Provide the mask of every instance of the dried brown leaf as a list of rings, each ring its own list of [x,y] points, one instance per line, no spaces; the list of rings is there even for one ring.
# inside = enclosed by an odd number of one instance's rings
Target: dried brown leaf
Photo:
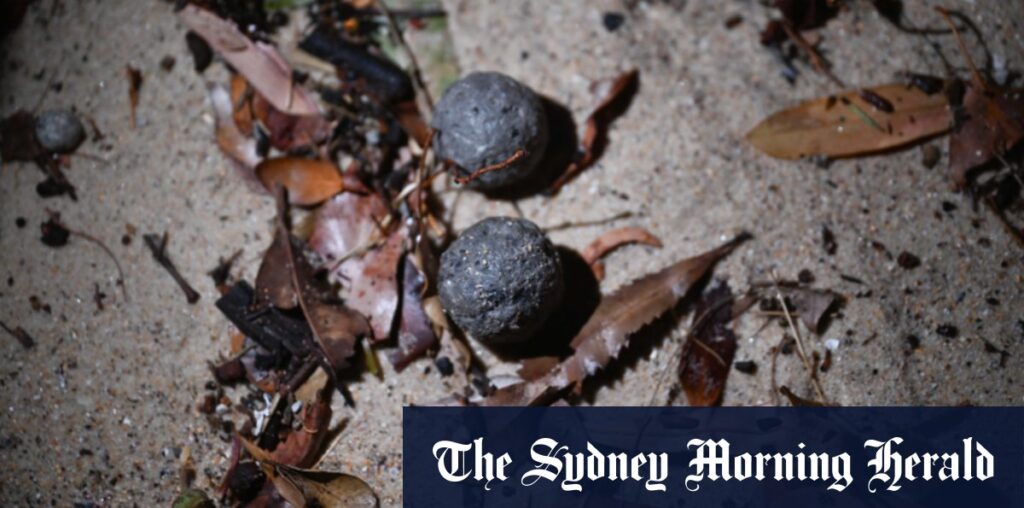
[[[954,34],[971,73],[971,82],[964,97],[963,103],[957,112],[955,129],[950,138],[950,172],[955,184],[959,189],[966,186],[969,172],[974,169],[1005,153],[1024,138],[1024,89],[1010,89],[989,83],[976,66],[956,25],[952,20],[951,13],[942,7],[934,7],[949,25]]]
[[[304,469],[274,462],[269,453],[244,438],[238,438],[246,450],[256,459],[278,493],[291,505],[297,508],[313,507],[334,508],[371,508],[379,505],[376,495],[369,485],[357,477],[343,473]]]
[[[329,425],[332,413],[330,404],[329,389],[320,393],[313,404],[304,406],[302,410],[302,425],[300,429],[291,431],[277,447],[268,455],[268,459],[276,463],[304,468],[313,466],[323,452],[326,438],[329,433]]]
[[[946,132],[951,125],[951,115],[944,94],[928,94],[918,89],[899,84],[890,84],[869,89],[870,93],[883,98],[893,105],[894,112],[887,113],[878,109],[863,98],[861,90],[850,90],[837,95],[810,100],[769,116],[746,135],[747,140],[764,153],[776,158],[793,160],[820,155],[836,158],[863,155],[891,149]]]
[[[223,19],[208,11],[192,5],[188,5],[178,13],[183,23],[199,35],[234,68],[279,111],[295,115],[315,115],[319,113],[315,103],[305,89],[293,82],[291,69],[284,59],[273,46],[260,42],[254,42],[241,33],[233,22]]]
[[[950,136],[949,144],[951,177],[958,188],[967,186],[969,171],[990,162],[995,156],[1004,154],[1024,138],[1024,89],[1007,89],[999,87],[991,87],[983,89],[975,85],[969,85],[965,94],[961,112],[958,116],[958,124]]]
[[[283,151],[295,150],[318,145],[328,139],[334,126],[322,116],[317,114],[311,115],[294,115],[281,112],[259,93],[255,91],[252,95],[250,102],[253,116],[267,132],[271,146]]]
[[[487,405],[527,405],[541,402],[549,393],[577,384],[609,364],[627,344],[631,335],[670,309],[718,261],[733,250],[748,235],[743,235],[722,246],[695,257],[684,259],[662,270],[639,279],[603,298],[591,317],[571,342],[574,353],[545,375],[532,382],[520,383],[501,389],[483,403]]]
[[[329,161],[289,157],[281,157],[263,160],[255,167],[256,174],[267,190],[272,192],[277,185],[281,185],[287,189],[289,198],[292,203],[301,206],[312,206],[318,204],[339,193],[345,188],[344,181],[335,164]]]
[[[389,359],[397,371],[401,372],[409,363],[420,357],[430,349],[437,345],[438,339],[423,306],[422,296],[426,286],[426,276],[411,259],[412,255],[406,255],[404,263],[402,281],[402,296],[400,320],[398,332],[398,349],[389,355]]]
[[[293,247],[302,244],[292,238],[285,225],[286,206],[283,198],[284,191],[280,189],[278,199],[278,218],[277,235],[283,237],[279,240],[286,248],[286,256],[292,267],[292,280],[298,302],[305,316],[319,347],[327,362],[337,371],[342,369],[348,365],[348,358],[354,354],[356,341],[372,333],[366,317],[346,306],[332,295],[330,290],[316,278],[314,269],[300,250]]]
[[[821,333],[825,317],[836,302],[839,297],[831,291],[802,288],[782,288],[782,292],[793,304],[793,310],[799,314],[799,319],[814,333]]]
[[[330,263],[335,263],[333,275],[342,282],[344,299],[348,305],[369,317],[376,341],[387,339],[391,333],[399,303],[397,272],[399,262],[403,249],[404,238],[398,229],[388,234],[380,226],[390,213],[384,200],[376,194],[364,195],[345,193],[332,198],[317,210],[312,233],[309,240],[311,248]]]
[[[730,325],[734,317],[733,308],[734,298],[728,284],[722,283],[704,293],[694,309],[695,319],[682,350],[679,371],[680,382],[691,406],[708,406],[717,405],[720,401],[737,347],[736,337]]]
[[[268,475],[276,488],[287,501],[298,508],[308,507],[339,508],[373,508],[379,505],[377,496],[369,485],[358,477],[343,473],[302,469],[279,465],[274,465],[272,473]]]
[[[274,239],[264,256],[255,280],[255,288],[254,305],[261,306],[272,305],[280,309],[286,310],[295,308],[298,304],[297,296],[292,281],[292,268],[288,259],[288,252],[283,244],[284,235],[275,235]]]

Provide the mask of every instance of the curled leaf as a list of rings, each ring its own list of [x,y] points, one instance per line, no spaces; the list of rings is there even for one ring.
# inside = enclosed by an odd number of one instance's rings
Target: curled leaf
[[[599,280],[603,279],[604,271],[603,264],[598,260],[620,246],[632,243],[639,243],[661,248],[662,244],[660,239],[645,229],[637,227],[625,227],[605,232],[593,241],[581,254],[584,261],[591,266]]]
[[[379,505],[377,496],[369,485],[358,477],[343,473],[302,469],[281,465],[273,465],[268,475],[276,488],[287,501],[296,507],[353,508],[373,508]]]
[[[330,404],[329,390],[325,390],[318,395],[314,403],[303,407],[302,412],[302,425],[300,429],[291,431],[284,439],[267,457],[274,462],[297,467],[310,467],[314,465],[324,450],[324,445],[329,432],[329,425],[332,412]]]
[[[794,160],[812,156],[844,157],[862,155],[899,147],[947,131],[951,123],[951,116],[945,96],[941,94],[928,94],[918,89],[899,84],[890,84],[869,89],[847,91],[837,95],[814,99],[774,114],[760,123],[745,136],[756,148],[775,158]],[[890,113],[880,110],[870,101],[864,99],[866,90],[868,97],[877,97],[891,105],[894,111]]]
[[[301,206],[312,206],[322,202],[344,190],[343,179],[335,165],[328,161],[289,157],[282,157],[262,161],[256,167],[256,174],[267,190],[272,192],[276,185],[280,185],[287,189],[289,197],[292,203]]]
[[[552,184],[551,191],[556,191],[575,176],[595,162],[603,150],[607,142],[607,129],[613,121],[624,113],[639,86],[639,72],[635,69],[631,69],[610,80],[595,82],[591,90],[602,99],[588,117],[580,141],[580,148],[582,155],[568,167],[564,173]]]
[[[254,42],[240,32],[233,22],[220,18],[211,12],[189,4],[178,13],[182,22],[205,40],[262,95],[276,108],[285,113],[296,115],[317,115],[318,111],[316,105],[305,89],[293,82],[291,68],[274,47],[263,42]]]

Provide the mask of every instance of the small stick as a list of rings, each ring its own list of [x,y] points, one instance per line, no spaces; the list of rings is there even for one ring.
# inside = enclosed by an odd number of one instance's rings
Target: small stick
[[[118,272],[118,276],[117,285],[120,286],[125,302],[129,302],[126,286],[126,279],[122,268],[117,258],[112,251],[104,242],[93,236],[87,233],[73,229],[60,221],[58,213],[50,211],[51,219],[60,226],[67,230],[70,234],[92,243],[100,247],[113,262]]]
[[[960,33],[952,19],[949,11],[942,7],[936,6],[935,8],[950,26],[957,41],[961,51],[971,70],[972,79],[979,88],[984,91],[988,91],[988,87],[970,55],[965,43],[962,38]]]
[[[414,53],[407,43],[402,32],[399,28],[393,12],[389,9],[384,0],[375,0],[375,3],[387,19],[390,31],[394,34],[396,40],[406,53],[410,61],[411,73],[417,86],[423,94],[426,104],[430,112],[433,113],[434,109],[432,98],[423,78],[418,62]]]
[[[506,168],[526,155],[526,151],[519,149],[510,157],[504,161],[481,168],[466,176],[456,176],[455,181],[460,184],[466,184],[476,179],[485,174]]]
[[[780,350],[785,339],[785,333],[777,345],[771,348],[771,371],[770,376],[771,390],[773,401],[776,406],[780,405],[779,394],[779,389],[776,376],[777,370],[777,361]]]
[[[200,298],[200,294],[185,280],[171,260],[166,256],[166,248],[168,241],[168,233],[164,232],[162,236],[154,234],[148,234],[144,235],[144,242],[151,251],[155,261],[169,273],[185,294],[188,304],[195,304]]]
[[[604,225],[608,224],[617,220],[633,217],[635,212],[629,211],[624,211],[607,218],[588,221],[568,221],[542,228],[542,231],[549,232],[573,228]]]
[[[815,369],[810,363],[805,352],[801,335],[793,320],[781,291],[775,284],[776,296],[785,314],[786,319],[794,335],[797,346],[797,351],[809,374],[813,385],[822,403],[828,404],[828,399],[825,397],[824,392],[817,377]],[[777,279],[773,271],[772,275],[773,281]]]
[[[786,32],[788,37],[807,54],[816,70],[827,78],[840,88],[845,88],[845,86],[827,67],[824,60],[820,55],[801,34],[790,26],[788,22],[784,22],[780,24]]]

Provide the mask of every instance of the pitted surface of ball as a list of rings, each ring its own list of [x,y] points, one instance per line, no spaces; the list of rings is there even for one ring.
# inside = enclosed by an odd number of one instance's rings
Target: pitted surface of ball
[[[560,303],[564,287],[561,264],[555,247],[541,230],[529,220],[502,217],[483,219],[463,232],[442,255],[439,277],[439,295],[444,309],[457,325],[476,339],[488,344],[500,345],[526,340],[538,329]]]
[[[530,88],[504,74],[492,72],[474,72],[462,78],[447,89],[438,103],[432,125],[438,132],[433,146],[440,158],[454,161],[458,166],[457,171],[464,176],[475,170],[509,160],[520,148],[527,154],[506,168],[481,175],[469,185],[480,190],[495,190],[525,180],[538,165],[548,142],[548,128],[546,115],[540,99]]]
[[[66,153],[70,152],[77,148],[84,139],[85,135],[84,126],[73,112],[65,110],[46,111],[36,118],[36,136],[41,146],[46,150],[51,152]]]

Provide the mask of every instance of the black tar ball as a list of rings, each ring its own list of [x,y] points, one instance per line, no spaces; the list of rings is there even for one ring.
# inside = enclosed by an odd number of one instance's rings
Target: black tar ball
[[[494,190],[520,182],[527,178],[538,165],[548,142],[548,128],[546,115],[540,99],[531,89],[506,75],[494,72],[475,72],[466,76],[450,86],[445,92],[437,105],[432,125],[438,132],[433,142],[433,147],[440,158],[453,161],[460,175],[465,176],[478,169],[500,163],[509,159],[519,150],[524,150],[526,154],[508,167],[482,175],[471,183],[471,187],[482,190]]]
[[[442,255],[439,276],[439,296],[445,311],[458,326],[476,339],[488,344],[499,345],[525,341],[538,329],[560,303],[564,288],[561,264],[557,251],[545,234],[533,223],[527,220],[504,217],[495,217],[482,220],[463,232]]]

